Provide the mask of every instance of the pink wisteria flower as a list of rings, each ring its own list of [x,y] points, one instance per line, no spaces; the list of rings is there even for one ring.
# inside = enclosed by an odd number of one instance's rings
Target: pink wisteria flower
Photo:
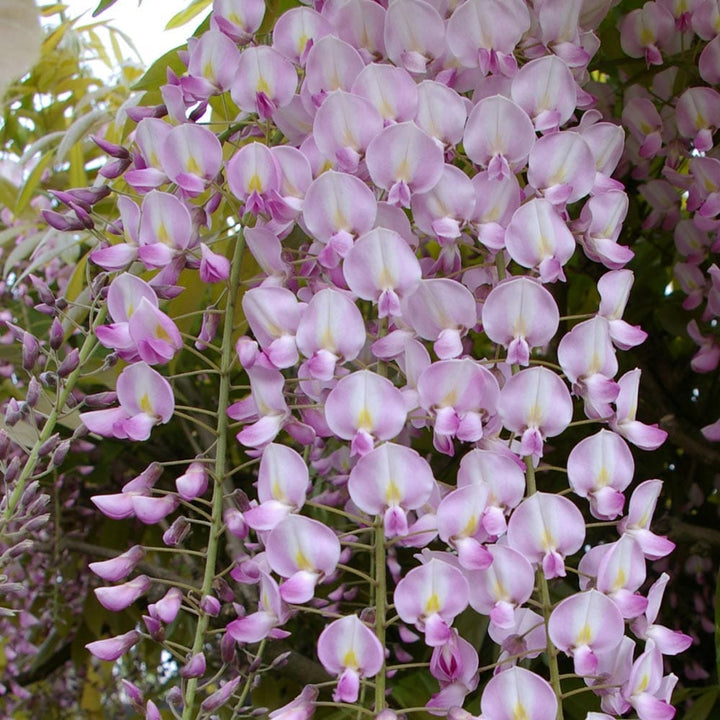
[[[356,615],[348,615],[329,624],[318,637],[317,651],[320,661],[328,672],[338,676],[338,682],[333,698],[336,702],[353,703],[358,699],[360,678],[373,676],[380,671],[384,663],[384,649],[375,635]]]
[[[147,440],[154,425],[168,423],[173,414],[175,406],[173,391],[168,381],[145,362],[139,362],[126,367],[120,374],[117,381],[117,397],[120,404],[119,408],[112,408],[81,413],[79,418],[90,431],[106,437],[126,438],[139,441]]]

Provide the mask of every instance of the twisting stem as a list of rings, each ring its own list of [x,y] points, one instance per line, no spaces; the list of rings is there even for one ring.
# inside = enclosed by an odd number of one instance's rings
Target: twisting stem
[[[209,532],[206,561],[202,587],[201,597],[210,594],[215,577],[218,550],[223,523],[222,519],[223,501],[223,480],[225,476],[228,441],[228,422],[227,409],[229,405],[230,387],[230,376],[233,364],[233,321],[237,299],[245,237],[238,233],[233,254],[225,314],[222,343],[222,353],[220,365],[220,382],[218,394],[214,476],[211,526]],[[182,720],[189,720],[198,716],[194,711],[195,696],[197,691],[198,678],[190,678],[186,686]],[[209,614],[201,612],[198,621],[192,649],[193,656],[201,651],[209,620]]]
[[[387,596],[385,544],[383,516],[377,515],[374,525],[375,531],[375,560],[374,565],[376,586],[375,591],[375,633],[383,649],[386,644],[386,604]],[[375,687],[375,703],[374,710],[376,714],[385,708],[385,661],[376,678]]]
[[[542,602],[543,614],[545,621],[547,656],[550,673],[550,682],[558,700],[558,706],[556,720],[563,720],[562,695],[559,670],[557,659],[557,651],[549,636],[549,619],[552,609],[548,584],[542,568],[538,568],[537,573]],[[525,457],[526,475],[528,497],[537,491],[534,468],[530,457]]]

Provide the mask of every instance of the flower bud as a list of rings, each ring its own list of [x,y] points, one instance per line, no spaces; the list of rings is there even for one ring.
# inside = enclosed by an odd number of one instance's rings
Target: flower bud
[[[144,575],[140,575],[134,579],[116,586],[101,587],[95,588],[94,592],[101,605],[108,610],[115,612],[120,612],[133,604],[136,600],[150,589],[152,583],[148,577]]]
[[[29,407],[35,407],[39,399],[40,389],[40,384],[37,378],[33,377],[30,378],[26,394],[26,401]]]
[[[147,701],[145,716],[146,720],[162,720],[162,716],[156,704],[151,700]]]
[[[216,617],[219,615],[221,608],[221,604],[216,597],[209,595],[205,595],[200,602],[200,606],[201,610],[212,617]]]
[[[25,523],[23,527],[24,531],[28,533],[33,534],[44,528],[47,524],[50,517],[49,512],[32,518]]]
[[[203,495],[207,489],[208,483],[207,471],[202,463],[196,462],[192,462],[188,467],[185,473],[176,479],[176,487],[181,498],[186,501],[191,501]]]
[[[10,398],[7,404],[5,414],[5,424],[11,427],[15,425],[22,418],[26,411],[26,405],[23,401],[19,402],[14,398]]]
[[[164,532],[162,537],[164,544],[170,547],[175,547],[181,544],[183,540],[189,532],[191,528],[189,521],[184,517],[182,516],[177,518],[165,532]]]
[[[220,315],[215,312],[205,312],[203,315],[201,327],[198,337],[194,344],[197,350],[203,350],[207,348],[208,344],[213,340],[216,335],[220,320]]]
[[[58,381],[58,377],[56,373],[48,371],[39,374],[39,380],[43,386],[53,388],[57,387]]]
[[[20,458],[15,455],[7,466],[5,471],[4,478],[5,483],[10,484],[16,479],[19,474],[20,470]]]
[[[38,340],[34,336],[27,332],[23,333],[22,346],[22,367],[26,370],[30,372],[38,360],[40,347]]]
[[[45,282],[40,278],[30,273],[29,277],[38,296],[41,302],[51,306],[55,304],[55,299],[54,295]]]
[[[183,704],[183,698],[182,691],[179,686],[175,685],[168,692],[166,696],[166,700],[168,704],[172,707],[177,709],[182,708]]]
[[[228,531],[236,537],[243,539],[247,536],[249,531],[243,515],[240,511],[234,508],[226,508],[223,514],[223,519]]]
[[[134,569],[144,556],[144,549],[140,545],[135,545],[122,554],[108,560],[91,563],[88,566],[92,572],[106,582],[117,582],[126,578]]]
[[[49,339],[50,347],[54,350],[58,350],[61,346],[64,340],[64,332],[62,324],[57,318],[54,318],[49,329]]]
[[[159,620],[150,616],[143,615],[142,618],[149,633],[154,640],[161,642],[164,640],[165,636],[164,628]]]
[[[117,392],[106,391],[85,396],[84,401],[86,406],[95,409],[101,409],[109,407],[113,405],[117,402]]]
[[[235,691],[241,680],[240,675],[221,687],[205,699],[201,705],[201,711],[205,713],[214,712],[225,704],[230,698]]]
[[[125,170],[129,167],[131,163],[129,159],[118,159],[107,163],[99,170],[99,174],[103,177],[111,180],[116,178],[123,174]]]
[[[204,654],[201,652],[192,656],[184,666],[179,671],[180,676],[184,678],[191,678],[202,677],[206,670],[206,662]]]
[[[57,373],[59,377],[64,378],[71,374],[79,365],[79,350],[75,347],[65,357],[57,369]]]
[[[38,451],[38,455],[41,457],[44,457],[54,451],[58,444],[59,440],[59,434],[55,433],[43,443],[41,445]]]
[[[10,439],[8,433],[4,429],[0,429],[0,460],[4,460],[7,456],[10,446]]]
[[[112,143],[105,139],[94,135],[89,138],[108,155],[115,158],[129,158],[130,156],[128,149],[118,144]]]
[[[139,641],[141,636],[135,629],[125,634],[104,640],[96,641],[85,645],[86,649],[94,656],[106,661],[116,661],[126,652]]]
[[[66,440],[61,442],[55,450],[53,454],[52,460],[52,464],[54,467],[58,467],[62,464],[70,449],[71,444],[69,440]]]
[[[221,602],[232,602],[235,597],[235,593],[226,581],[222,578],[216,578],[213,582],[213,588],[217,596]]]

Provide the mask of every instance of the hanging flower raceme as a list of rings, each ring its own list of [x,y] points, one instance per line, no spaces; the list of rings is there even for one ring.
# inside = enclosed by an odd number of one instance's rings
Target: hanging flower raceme
[[[333,696],[334,701],[353,703],[358,699],[360,678],[372,677],[380,671],[384,663],[384,649],[375,635],[356,615],[350,615],[331,622],[319,636],[317,646],[318,657],[324,668],[330,673],[338,676],[338,684]]]

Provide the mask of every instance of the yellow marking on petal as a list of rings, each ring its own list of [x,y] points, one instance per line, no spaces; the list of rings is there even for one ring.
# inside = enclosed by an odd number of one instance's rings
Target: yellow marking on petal
[[[153,410],[151,402],[148,393],[144,393],[140,400],[139,405],[141,409],[144,413],[152,415],[153,414]]]
[[[600,488],[608,485],[610,481],[610,476],[608,470],[604,464],[600,469],[596,479],[596,486]]]
[[[477,516],[473,514],[468,521],[466,525],[463,529],[460,534],[461,537],[470,537],[476,532],[478,524],[478,520]]]
[[[364,405],[358,416],[356,424],[357,428],[360,430],[370,431],[373,427],[374,423],[371,415],[367,408]]]
[[[259,95],[259,93],[264,93],[268,97],[272,96],[272,91],[264,77],[260,76],[256,85],[256,91]]]
[[[188,173],[195,175],[202,176],[202,172],[194,156],[190,156],[186,162],[186,166]]]
[[[394,280],[389,272],[385,267],[383,269],[378,281],[378,285],[380,289],[385,290],[393,289],[395,285]]]
[[[525,708],[523,704],[518,701],[515,705],[513,709],[513,720],[529,720],[529,717]]]
[[[541,544],[544,550],[549,551],[554,550],[556,544],[552,535],[547,529],[544,529],[542,535]]]
[[[171,343],[171,337],[162,325],[157,324],[155,330],[155,335],[157,339],[167,341],[165,342]]]
[[[207,61],[203,67],[202,71],[202,75],[206,78],[213,78],[214,74],[212,64],[210,61]]]
[[[395,479],[390,479],[385,494],[385,500],[387,505],[398,505],[402,499],[402,495],[394,480]]]
[[[281,501],[285,501],[286,497],[278,480],[273,480],[271,486],[271,494],[276,500]]]
[[[408,182],[411,174],[411,170],[408,159],[404,158],[399,165],[397,169],[396,176],[396,180]]]
[[[381,115],[385,119],[391,119],[394,115],[394,111],[387,100],[383,97],[379,110]],[[364,44],[360,47],[366,47]]]
[[[172,245],[172,241],[168,232],[167,228],[164,223],[160,223],[156,231],[157,238],[159,242],[165,245]]]
[[[530,408],[526,417],[526,424],[529,426],[539,427],[542,421],[543,417],[543,413],[542,409],[537,404],[533,404]]]
[[[450,392],[449,391],[442,400],[440,404],[441,407],[451,407],[455,405],[457,401],[457,391],[454,387]]]
[[[313,566],[303,553],[301,549],[298,549],[295,555],[295,563],[299,570],[308,571],[312,571],[314,570]]]
[[[334,336],[330,328],[326,327],[323,332],[320,344],[321,347],[326,350],[333,353],[335,352],[335,347]]]
[[[339,208],[336,208],[333,215],[333,223],[335,227],[339,230],[348,230],[349,226],[349,222],[343,213]]]
[[[586,622],[581,629],[577,636],[576,646],[589,645],[593,638],[592,630]]]
[[[507,597],[507,592],[504,586],[501,581],[496,579],[493,585],[493,594],[496,599],[501,600],[505,600]]]
[[[126,312],[128,319],[131,317],[135,310],[135,305],[131,302],[128,306],[126,310]]]
[[[356,669],[359,667],[359,663],[355,653],[354,649],[350,649],[345,655],[342,662],[343,666],[347,668]]]
[[[253,174],[250,179],[247,186],[249,192],[256,192],[261,193],[263,188],[262,181],[258,174]]]
[[[617,574],[613,586],[613,591],[619,590],[624,587],[627,581],[627,575],[624,569],[620,569]]]
[[[304,52],[310,37],[304,34],[299,37],[298,42],[298,56],[302,56]]]
[[[430,615],[438,612],[441,606],[440,601],[436,593],[433,592],[426,604],[426,610],[425,614]]]
[[[639,38],[641,47],[645,47],[654,44],[655,38],[654,33],[648,27],[643,27],[640,32],[640,36]]]
[[[598,354],[595,352],[593,352],[590,363],[588,369],[587,375],[595,374],[599,371],[600,365],[600,360]]]
[[[645,673],[642,677],[642,679],[638,686],[634,690],[633,694],[639,694],[645,691],[645,690],[649,684],[649,674]]]
[[[244,25],[244,21],[241,15],[235,11],[231,11],[227,16],[227,20],[231,23],[239,26]]]

